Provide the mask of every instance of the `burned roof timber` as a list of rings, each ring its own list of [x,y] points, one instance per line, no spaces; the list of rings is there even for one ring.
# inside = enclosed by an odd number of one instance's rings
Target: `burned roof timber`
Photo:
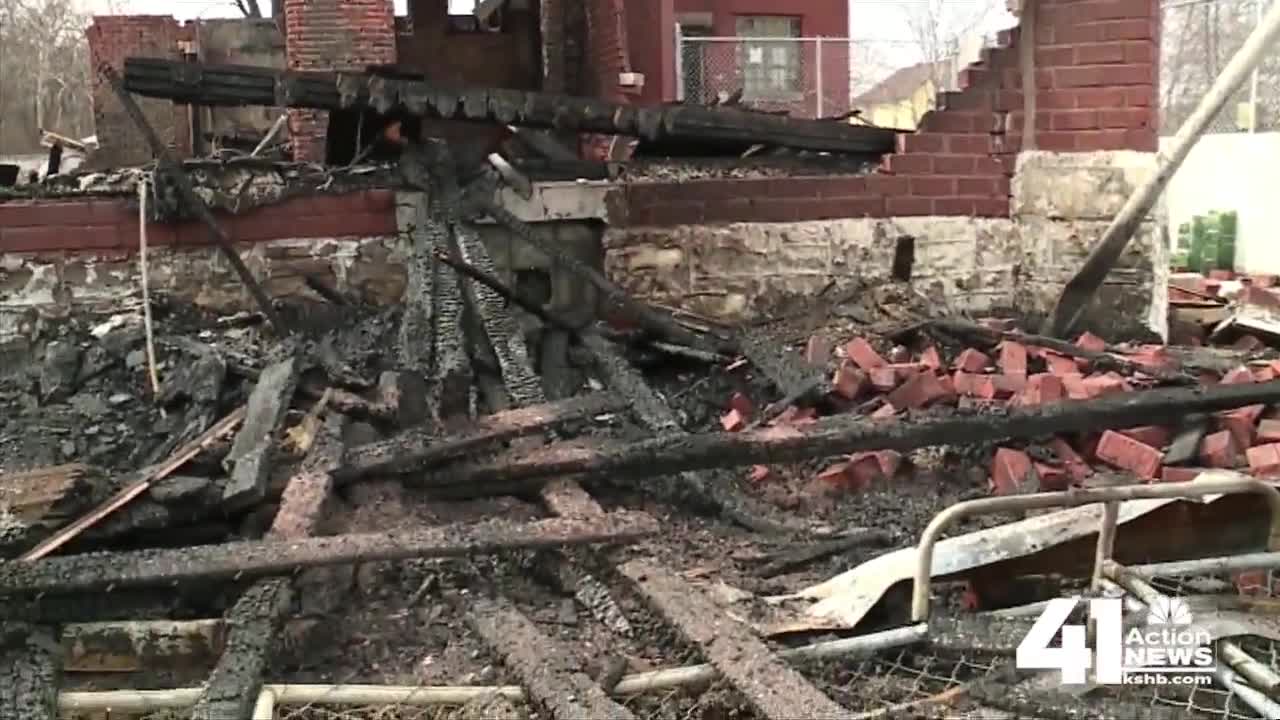
[[[635,136],[654,141],[662,139],[701,142],[759,143],[819,151],[880,154],[894,151],[895,131],[827,120],[802,119],[730,108],[684,105],[634,106],[616,104],[593,98],[495,88],[443,88],[418,80],[404,80],[368,73],[296,72],[249,66],[207,64],[137,57],[125,61],[124,83],[127,90],[139,95],[201,105],[224,106],[254,105],[339,110],[367,107],[382,113],[396,111],[424,117]]]

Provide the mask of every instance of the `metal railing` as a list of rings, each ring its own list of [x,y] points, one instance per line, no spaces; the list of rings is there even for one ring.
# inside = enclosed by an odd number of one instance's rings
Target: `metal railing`
[[[875,85],[898,69],[919,62],[919,51],[912,42],[844,37],[772,37],[740,36],[722,37],[689,35],[676,28],[676,56],[677,98],[684,102],[709,105],[730,102],[754,109],[789,113],[793,116],[818,118],[840,116],[851,110],[851,98]]]

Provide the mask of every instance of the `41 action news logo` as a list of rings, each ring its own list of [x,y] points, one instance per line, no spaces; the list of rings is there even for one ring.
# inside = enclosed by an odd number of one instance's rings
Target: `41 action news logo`
[[[1215,666],[1212,634],[1195,625],[1189,607],[1183,599],[1160,597],[1149,605],[1144,624],[1124,629],[1122,600],[1117,598],[1097,598],[1088,600],[1089,615],[1095,625],[1095,649],[1087,648],[1085,625],[1067,623],[1081,597],[1052,599],[1017,648],[1016,663],[1020,669],[1060,669],[1063,684],[1084,684],[1091,668],[1095,681],[1101,684],[1210,684]],[[1057,647],[1050,646],[1060,631],[1060,641]]]

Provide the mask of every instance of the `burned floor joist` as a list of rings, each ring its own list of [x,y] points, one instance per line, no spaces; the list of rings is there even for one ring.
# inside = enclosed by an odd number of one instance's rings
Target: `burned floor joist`
[[[62,653],[53,632],[47,628],[21,623],[0,623],[0,717],[27,720],[57,720],[59,716],[57,698],[61,669]]]
[[[427,480],[442,488],[445,484],[468,485],[478,494],[486,483],[510,492],[522,484],[536,486],[541,478],[575,475],[648,477],[699,469],[794,462],[808,459],[875,450],[907,451],[932,446],[1001,442],[1070,433],[1142,426],[1155,417],[1228,410],[1250,405],[1280,403],[1280,380],[1262,383],[1224,384],[1207,387],[1166,389],[1117,394],[1100,398],[1007,409],[1002,414],[923,414],[910,420],[886,422],[846,416],[825,417],[806,427],[787,434],[765,431],[668,435],[632,443],[569,443],[470,466],[467,470],[433,476]]]
[[[461,456],[483,447],[540,431],[569,422],[581,420],[599,414],[617,411],[625,407],[626,401],[613,393],[595,393],[562,401],[529,406],[482,417],[464,432],[441,438],[426,428],[410,429],[390,439],[350,448],[335,476],[340,482],[380,473],[406,473],[427,465]]]
[[[499,519],[441,526],[408,532],[354,534],[285,541],[247,541],[173,549],[90,553],[34,561],[0,561],[0,595],[47,592],[68,592],[163,585],[199,579],[249,577],[286,573],[301,568],[369,561],[435,557],[463,557],[519,549],[537,549],[596,543],[625,543],[656,532],[658,524],[646,513],[619,511],[596,518],[556,518],[520,523]]]
[[[663,480],[657,492],[678,506],[693,505],[721,515],[748,529],[768,534],[791,534],[801,529],[780,520],[771,519],[772,513],[729,484],[701,472],[685,471],[668,480]],[[597,370],[614,393],[629,398],[634,413],[644,426],[655,433],[676,437],[687,435],[677,421],[675,414],[616,349],[613,345],[598,335],[586,335],[582,341],[594,357]]]
[[[281,622],[291,605],[291,589],[288,579],[276,578],[257,583],[243,594],[227,615],[228,632],[225,649],[204,687],[191,716],[193,720],[219,720],[250,717],[257,697],[264,683],[264,674]]]
[[[606,718],[612,720],[634,720],[634,714],[610,698],[603,688],[591,679],[572,661],[573,651],[544,634],[510,602],[502,599],[472,598],[466,621],[504,663],[518,677],[531,699],[545,708],[551,717],[560,720],[575,720],[579,718]]]
[[[294,72],[254,66],[202,64],[132,56],[125,61],[124,82],[126,89],[139,95],[204,106],[232,106],[253,105],[334,110],[367,107],[384,114],[393,111],[434,119],[461,120],[557,130],[636,136],[651,141],[663,140],[689,142],[774,145],[830,152],[882,154],[894,151],[896,131],[835,121],[805,119],[733,109],[686,105],[630,106],[592,98],[495,88],[449,89],[420,80],[402,80],[366,73]]]
[[[787,720],[791,718],[841,718],[851,714],[820,691],[798,672],[790,667],[744,624],[730,617],[706,595],[672,573],[649,561],[634,560],[620,567],[621,573],[627,577],[658,613],[665,617],[690,641],[700,648],[708,661],[763,717],[772,720]]]

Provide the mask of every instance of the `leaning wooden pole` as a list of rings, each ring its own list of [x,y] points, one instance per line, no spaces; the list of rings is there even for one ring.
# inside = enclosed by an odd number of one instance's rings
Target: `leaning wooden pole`
[[[1280,38],[1280,3],[1272,3],[1270,9],[1221,73],[1179,130],[1167,150],[1157,154],[1157,172],[1134,191],[1104,233],[1101,240],[1088,257],[1083,266],[1064,288],[1043,333],[1064,338],[1077,327],[1092,298],[1122,253],[1142,220],[1151,209],[1192,148],[1231,96],[1238,90],[1267,53],[1274,50],[1276,41]]]

